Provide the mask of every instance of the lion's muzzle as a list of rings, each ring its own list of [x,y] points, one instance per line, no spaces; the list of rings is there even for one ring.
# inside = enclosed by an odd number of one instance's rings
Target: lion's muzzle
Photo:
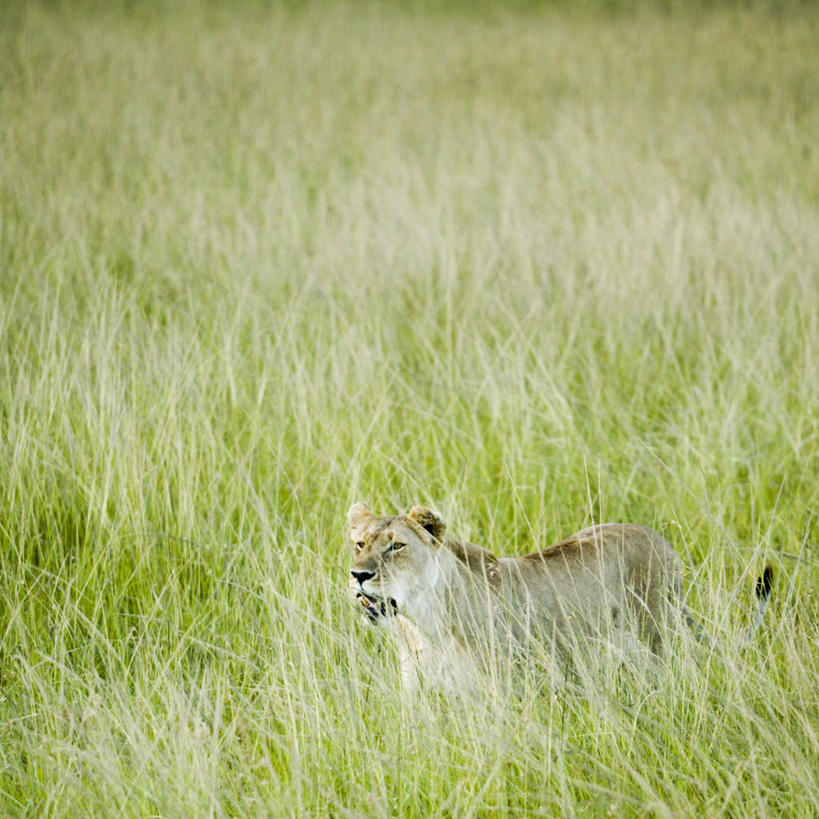
[[[371,596],[362,591],[356,591],[355,596],[356,602],[360,604],[368,618],[373,621],[377,621],[381,617],[385,617],[389,614],[393,614],[397,613],[398,606],[393,597],[386,601]]]

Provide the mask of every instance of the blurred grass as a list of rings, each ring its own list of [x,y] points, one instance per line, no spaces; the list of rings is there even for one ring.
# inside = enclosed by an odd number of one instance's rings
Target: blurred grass
[[[0,811],[15,815],[437,815],[552,814],[813,815],[817,809],[817,457],[819,253],[819,20],[812,6],[609,6],[455,9],[442,5],[120,5],[11,3],[0,9],[0,785]],[[489,708],[460,711],[433,700],[408,713],[399,697],[392,650],[357,622],[345,596],[344,510],[361,497],[383,512],[423,502],[441,509],[454,531],[508,554],[540,548],[594,520],[631,520],[658,527],[681,551],[693,602],[722,646],[710,655],[683,643],[662,668],[605,680],[585,696],[527,688]],[[742,656],[731,641],[746,622],[753,576],[766,560],[779,571],[774,602],[757,647]]]

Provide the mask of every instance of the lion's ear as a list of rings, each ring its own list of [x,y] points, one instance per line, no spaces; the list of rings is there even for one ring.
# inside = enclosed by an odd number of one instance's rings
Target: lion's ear
[[[347,515],[348,522],[351,529],[361,526],[369,519],[374,516],[368,506],[363,502],[358,502],[351,507]]]
[[[420,506],[415,506],[409,512],[407,516],[418,524],[437,540],[442,540],[446,529],[446,525],[443,520],[438,514],[427,508]]]

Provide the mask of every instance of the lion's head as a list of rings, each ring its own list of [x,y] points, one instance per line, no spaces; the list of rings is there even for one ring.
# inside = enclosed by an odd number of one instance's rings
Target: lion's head
[[[423,507],[415,507],[405,516],[375,516],[365,503],[357,503],[348,512],[349,533],[353,546],[353,564],[351,569],[350,588],[355,598],[369,617],[376,622],[397,613],[411,609],[415,598],[435,583],[440,571],[438,556],[446,525],[437,514]]]

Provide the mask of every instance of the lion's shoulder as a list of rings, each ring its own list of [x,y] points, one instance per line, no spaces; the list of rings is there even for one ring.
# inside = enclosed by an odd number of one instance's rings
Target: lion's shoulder
[[[492,579],[498,576],[498,558],[490,551],[473,543],[447,538],[443,543],[459,560],[465,564],[470,571],[480,574]]]

